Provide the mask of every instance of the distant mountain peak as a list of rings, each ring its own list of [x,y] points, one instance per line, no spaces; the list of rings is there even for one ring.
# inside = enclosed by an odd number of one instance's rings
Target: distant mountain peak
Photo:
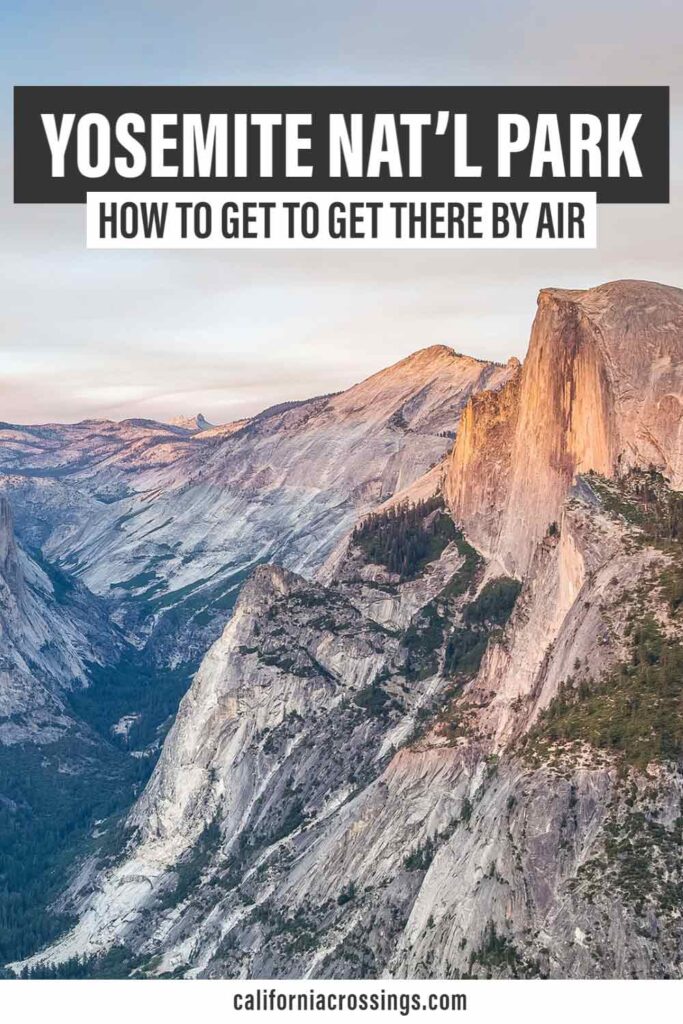
[[[201,431],[211,429],[214,425],[207,420],[201,412],[192,417],[187,417],[179,416],[174,418],[169,421],[170,425],[181,427],[188,430],[195,431]]]

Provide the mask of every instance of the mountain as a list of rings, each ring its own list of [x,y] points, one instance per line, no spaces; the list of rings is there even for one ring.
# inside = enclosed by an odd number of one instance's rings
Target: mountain
[[[271,557],[311,573],[362,511],[414,480],[451,446],[459,415],[474,390],[506,381],[508,369],[465,357],[442,346],[420,352],[344,393],[276,406],[249,420],[200,430],[142,419],[25,426],[2,424],[0,430],[0,572],[0,630],[4,638],[0,706],[0,963],[30,953],[52,939],[63,926],[60,908],[68,865],[120,844],[121,817],[146,781],[194,671],[227,620],[242,582],[256,565]]]
[[[542,291],[525,364],[490,373],[494,389],[470,398],[451,458],[440,468],[391,476],[394,494],[371,487],[375,504],[331,550],[316,579],[273,565],[259,565],[242,588],[230,622],[206,654],[168,735],[156,770],[126,820],[127,833],[112,858],[92,859],[68,892],[68,908],[77,921],[58,941],[14,969],[50,977],[117,964],[124,973],[145,977],[680,977],[681,805],[683,794],[683,501],[679,481],[683,292],[641,282],[618,282],[585,292]],[[407,366],[360,386],[383,426]],[[448,415],[434,387],[426,414],[432,430]],[[346,399],[317,419],[323,434],[326,417],[356,416]],[[453,355],[439,353],[429,366],[442,375]]]
[[[177,426],[192,432],[196,431],[213,429],[214,425],[208,422],[202,413],[198,413],[195,417],[187,417],[179,416],[169,421],[171,426]]]
[[[113,617],[136,647],[148,646],[150,656],[165,665],[198,658],[220,631],[245,576],[259,563],[274,561],[311,574],[358,516],[418,477],[450,448],[460,414],[473,392],[505,382],[511,371],[437,346],[423,350],[342,393],[269,410],[251,420],[194,432],[146,420],[90,421],[68,426],[6,427],[0,431],[0,468],[4,493],[14,497],[19,533],[48,558],[114,607]]]
[[[674,488],[683,487],[683,413],[680,400],[683,384],[680,341],[683,330],[683,300],[679,289],[638,281],[619,281],[584,291],[549,289],[541,291],[525,365],[501,393],[479,397],[470,404],[450,464],[445,490],[455,514],[481,549],[498,558],[508,571],[525,573],[537,544],[550,522],[556,519],[574,477],[590,470],[609,476],[633,466],[654,466],[666,475]]]

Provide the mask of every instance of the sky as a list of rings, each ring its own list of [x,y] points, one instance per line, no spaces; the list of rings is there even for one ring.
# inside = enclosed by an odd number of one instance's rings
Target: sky
[[[202,412],[210,421],[223,422],[249,415],[273,403],[338,390],[424,346],[442,343],[479,357],[501,360],[525,354],[538,289],[549,286],[585,287],[633,276],[683,287],[683,5],[665,0],[548,0],[544,3],[458,0],[344,0],[253,0],[237,3],[226,0],[119,0],[115,3],[4,0],[0,13],[0,420],[21,423],[138,416],[162,419]],[[147,84],[670,85],[672,92],[671,205],[599,207],[599,249],[573,252],[365,252],[86,251],[84,205],[12,205],[12,85]]]

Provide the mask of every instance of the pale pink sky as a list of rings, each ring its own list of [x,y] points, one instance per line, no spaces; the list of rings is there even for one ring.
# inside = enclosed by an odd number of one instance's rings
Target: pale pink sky
[[[200,0],[192,4],[124,0],[111,6],[26,1],[0,13],[0,73],[3,101],[0,118],[0,419],[17,422],[136,416],[164,418],[201,411],[216,421],[234,419],[281,400],[336,390],[426,344],[445,343],[478,356],[499,359],[524,353],[538,289],[548,285],[581,287],[620,277],[640,277],[683,286],[682,180],[683,146],[680,43],[683,33],[680,5],[662,0],[643,2],[510,3],[455,0],[332,3],[255,0],[249,4]],[[11,202],[11,85],[64,83],[75,84],[292,83],[481,84],[669,84],[672,88],[672,205],[600,207],[598,251],[536,253],[364,253],[88,252],[84,246],[84,206],[13,206]]]

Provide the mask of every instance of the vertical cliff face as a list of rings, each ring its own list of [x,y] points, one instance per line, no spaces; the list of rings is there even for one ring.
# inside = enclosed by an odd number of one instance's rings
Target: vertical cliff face
[[[68,586],[58,577],[50,576],[48,563],[39,564],[16,540],[12,508],[6,498],[0,496],[0,747],[29,743],[51,743],[75,727],[75,721],[67,711],[64,699],[66,693],[85,684],[89,666],[111,660],[120,645],[117,637],[89,593],[75,584]]]
[[[510,572],[525,573],[536,546],[552,520],[556,520],[575,473],[591,469],[610,476],[615,463],[617,441],[612,423],[614,409],[606,367],[594,327],[580,305],[561,292],[541,292],[519,391],[520,407],[511,447],[511,469],[498,542],[498,555]]]
[[[678,356],[683,336],[683,291],[647,282],[620,281],[585,291],[550,289],[541,291],[527,357],[520,375],[497,394],[475,396],[465,414],[446,478],[446,494],[455,516],[485,553],[498,559],[507,570],[523,576],[539,540],[557,515],[575,475],[592,469],[607,476],[634,465],[655,465],[678,487],[683,479],[683,369]]]
[[[4,497],[0,497],[0,575],[5,583],[17,597],[23,592],[24,581],[18,554],[14,532],[13,519],[9,503]]]
[[[454,450],[447,468],[444,483],[448,500],[457,517],[466,525],[469,537],[486,556],[492,555],[499,532],[510,486],[513,446],[520,407],[519,396],[522,374],[521,366],[512,367],[512,378],[497,391],[485,391],[471,398],[462,417]]]

